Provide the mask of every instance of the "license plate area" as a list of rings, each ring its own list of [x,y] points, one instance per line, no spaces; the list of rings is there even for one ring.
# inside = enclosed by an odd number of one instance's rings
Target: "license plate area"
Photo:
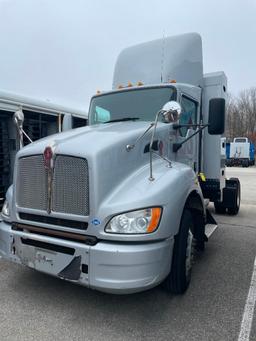
[[[88,255],[89,251],[85,249],[56,244],[25,237],[15,236],[14,239],[15,253],[20,259],[22,264],[39,271],[47,273],[64,279],[77,281],[82,280],[83,282],[88,280],[88,273],[83,272],[83,268],[88,265]]]

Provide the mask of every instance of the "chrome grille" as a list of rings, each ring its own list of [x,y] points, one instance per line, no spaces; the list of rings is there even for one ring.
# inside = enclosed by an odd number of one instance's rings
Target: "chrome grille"
[[[80,215],[85,216],[89,215],[89,187],[88,164],[86,159],[62,155],[57,155],[55,159],[52,186],[51,210],[55,212]],[[48,198],[47,181],[48,173],[44,166],[43,155],[36,155],[19,159],[18,165],[17,182],[17,202],[20,207],[47,211]]]
[[[25,157],[20,159],[18,164],[17,185],[17,202],[20,207],[32,208],[42,210],[47,210],[47,173],[44,167],[44,161],[42,155],[36,155],[34,156]]]
[[[66,212],[79,215],[89,215],[89,194],[88,173],[88,169],[87,160],[79,158],[67,156],[57,156],[55,163],[54,170],[53,181],[52,194],[53,192],[52,201],[52,210],[58,212]]]

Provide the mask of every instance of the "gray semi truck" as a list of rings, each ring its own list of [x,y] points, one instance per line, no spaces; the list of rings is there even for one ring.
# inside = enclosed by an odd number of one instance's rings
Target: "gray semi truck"
[[[16,158],[13,182],[7,193],[0,226],[0,251],[3,258],[72,282],[105,292],[126,294],[145,290],[162,283],[167,290],[175,294],[184,293],[190,282],[194,251],[203,251],[206,244],[209,227],[216,228],[216,223],[207,208],[207,203],[213,202],[218,213],[237,214],[240,206],[240,185],[238,179],[226,179],[225,174],[225,163],[220,154],[221,135],[224,131],[227,80],[223,72],[203,74],[201,37],[197,34],[192,33],[153,41],[127,48],[119,55],[115,68],[112,91],[99,93],[92,97],[88,114],[89,126],[54,135],[30,144],[19,151]],[[22,128],[22,117],[16,116],[17,124]]]

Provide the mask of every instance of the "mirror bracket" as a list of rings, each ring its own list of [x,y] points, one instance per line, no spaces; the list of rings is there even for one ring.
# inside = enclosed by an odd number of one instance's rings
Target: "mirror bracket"
[[[28,139],[30,143],[33,142],[23,129],[24,117],[24,115],[21,107],[14,113],[13,118],[13,120],[16,126],[19,137],[19,145],[20,149],[24,146],[23,141],[23,135]]]
[[[173,124],[173,129],[176,130],[177,130],[183,127],[197,127],[195,128],[200,127],[198,128],[204,127],[209,125],[197,124],[179,124],[175,123],[177,124]]]
[[[173,146],[173,152],[176,153],[182,146],[182,144],[180,143],[174,143]]]
[[[173,146],[173,152],[175,153],[181,148],[184,143],[185,143],[193,137],[199,133],[204,129],[209,126],[208,124],[206,125],[194,125],[199,127],[200,128],[196,130],[195,133],[194,133],[181,142],[177,143],[174,143]],[[191,125],[179,125],[178,124],[178,128],[176,128],[177,130],[180,127],[185,126],[193,126]]]

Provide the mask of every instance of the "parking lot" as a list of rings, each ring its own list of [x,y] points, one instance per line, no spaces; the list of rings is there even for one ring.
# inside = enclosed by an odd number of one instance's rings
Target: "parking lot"
[[[116,340],[212,340],[236,340],[243,341],[247,339],[240,334],[242,320],[245,316],[245,323],[241,328],[249,328],[248,322],[245,315],[246,307],[246,302],[250,286],[256,252],[256,167],[250,168],[228,168],[227,172],[229,177],[239,177],[242,184],[242,203],[239,215],[234,217],[221,215],[214,215],[220,226],[209,241],[204,254],[198,258],[194,266],[191,284],[186,294],[182,296],[172,296],[166,293],[161,287],[142,293],[124,296],[108,295],[71,284],[25,268],[0,260],[0,340]],[[256,319],[252,325],[250,340],[256,340]]]

